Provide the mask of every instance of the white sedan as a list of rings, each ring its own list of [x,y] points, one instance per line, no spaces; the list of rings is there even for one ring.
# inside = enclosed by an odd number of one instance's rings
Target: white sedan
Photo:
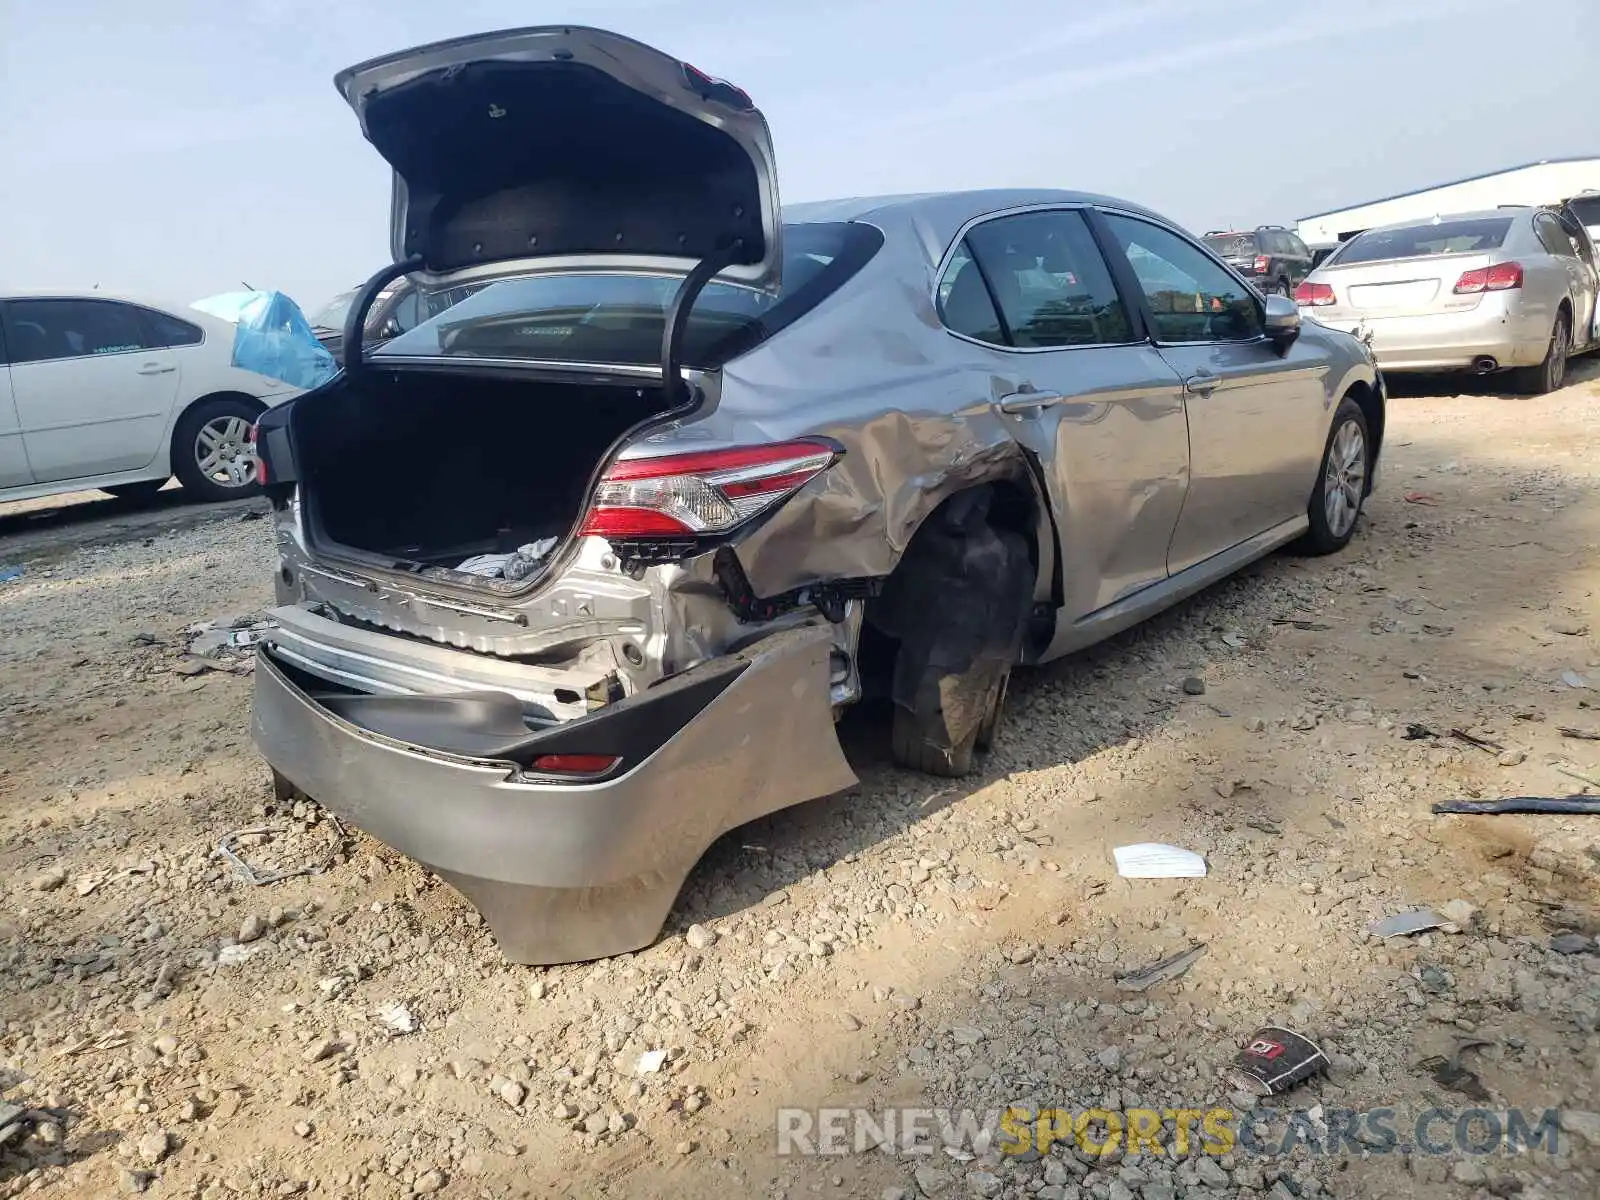
[[[97,488],[122,497],[154,493],[174,474],[197,499],[220,500],[248,496],[257,488],[251,426],[265,409],[299,394],[300,388],[232,365],[235,325],[200,311],[172,309],[125,297],[33,293],[0,295],[0,502]]]

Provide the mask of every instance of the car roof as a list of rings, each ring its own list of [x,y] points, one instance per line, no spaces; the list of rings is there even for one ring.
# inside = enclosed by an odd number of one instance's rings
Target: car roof
[[[95,289],[77,289],[54,287],[30,288],[8,287],[0,291],[0,300],[39,299],[64,299],[105,300],[127,303],[174,314],[184,311],[187,306],[169,303],[133,293]]]
[[[968,222],[989,214],[1036,205],[1102,205],[1144,215],[1169,224],[1176,224],[1150,209],[1115,197],[1079,191],[1051,189],[1010,188],[867,196],[805,202],[783,207],[782,218],[786,223],[903,220],[922,226],[926,231],[947,242]]]

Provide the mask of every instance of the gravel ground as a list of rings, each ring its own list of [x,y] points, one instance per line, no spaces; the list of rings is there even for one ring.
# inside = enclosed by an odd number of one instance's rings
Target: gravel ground
[[[711,849],[655,947],[602,963],[540,970],[507,966],[473,912],[439,880],[304,804],[279,812],[248,739],[249,655],[188,656],[197,623],[244,629],[270,597],[269,528],[234,512],[202,524],[150,519],[119,538],[67,520],[42,534],[0,531],[0,562],[25,566],[0,596],[0,1194],[163,1197],[920,1196],[1136,1200],[1366,1196],[1574,1198],[1600,1195],[1599,821],[1581,816],[1434,817],[1433,800],[1580,791],[1559,766],[1599,776],[1600,676],[1600,364],[1578,363],[1576,385],[1545,399],[1411,394],[1394,400],[1384,484],[1353,547],[1330,560],[1277,557],[1099,650],[1019,679],[1003,738],[979,777],[948,787],[887,764],[882,714],[856,714],[844,727],[860,787],[742,828]],[[1320,1039],[1330,1070],[1240,1119],[1271,1132],[1286,1114],[1394,1108],[1402,1137],[1424,1109],[1565,1110],[1557,1150],[1385,1154],[1374,1138],[1268,1153],[1003,1154],[980,1139],[949,1152],[779,1156],[778,1107],[1252,1108],[1221,1070],[1244,1036],[1274,1021]],[[1166,841],[1204,853],[1211,873],[1191,880],[1118,879],[1111,846]],[[322,871],[252,888],[215,851],[229,831],[265,827],[238,847],[258,869],[324,863]],[[1201,941],[1207,950],[1182,977],[1133,993],[1117,977]],[[1365,931],[1373,920],[1425,904],[1451,919],[1443,929],[1381,942]],[[1463,1077],[1427,1064],[1464,1040]],[[28,1112],[8,1134],[8,1104]]]

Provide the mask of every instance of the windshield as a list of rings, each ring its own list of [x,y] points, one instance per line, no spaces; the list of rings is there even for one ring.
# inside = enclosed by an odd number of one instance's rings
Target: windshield
[[[1204,239],[1206,245],[1221,257],[1241,257],[1254,256],[1256,252],[1255,239],[1250,235],[1212,235]]]
[[[1349,242],[1333,261],[1340,266],[1387,260],[1495,250],[1503,244],[1512,222],[1511,218],[1487,217],[1438,221],[1416,226],[1366,232]]]
[[[315,328],[342,330],[348,313],[360,289],[356,288],[338,295],[310,317],[310,324]]]
[[[494,358],[652,366],[660,363],[667,311],[681,281],[677,275],[591,272],[532,275],[494,283],[383,346],[378,356]],[[870,226],[848,223],[785,225],[781,292],[775,297],[740,286],[713,282],[699,294],[685,330],[684,362],[713,368],[754,346],[811,309],[853,274],[881,244],[881,235]]]

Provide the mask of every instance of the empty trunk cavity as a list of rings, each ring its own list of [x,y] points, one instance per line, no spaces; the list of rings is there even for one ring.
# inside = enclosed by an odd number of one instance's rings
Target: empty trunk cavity
[[[665,414],[669,406],[658,386],[371,370],[355,380],[344,379],[293,413],[293,438],[308,531],[318,551],[457,584],[479,582],[496,590],[519,589],[538,576],[584,514],[592,474],[618,439],[640,423]]]

